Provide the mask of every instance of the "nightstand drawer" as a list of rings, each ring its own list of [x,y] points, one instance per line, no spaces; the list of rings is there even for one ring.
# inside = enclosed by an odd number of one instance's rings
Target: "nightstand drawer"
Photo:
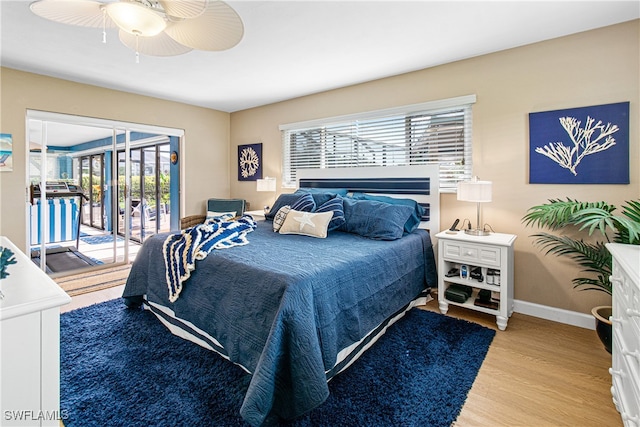
[[[481,265],[493,267],[500,267],[500,257],[501,253],[500,248],[482,245],[478,245],[466,243],[460,243],[453,241],[446,241],[444,244],[444,252],[443,256],[448,259],[454,260],[475,265]]]

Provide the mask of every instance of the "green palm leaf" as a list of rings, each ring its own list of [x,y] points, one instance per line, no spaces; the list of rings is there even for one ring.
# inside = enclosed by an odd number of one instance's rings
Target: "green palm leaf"
[[[618,227],[618,232],[617,241],[621,243],[633,244],[637,245],[640,244],[640,202],[636,201],[627,201],[625,205],[622,206],[623,210],[622,214],[628,219]]]
[[[601,214],[612,213],[616,207],[603,202],[581,202],[567,198],[566,202],[559,199],[549,199],[550,204],[545,204],[532,207],[523,218],[525,225],[537,226],[543,228],[548,228],[552,230],[556,230],[575,223],[573,219],[575,215],[587,210],[592,210]]]
[[[573,279],[574,287],[584,290],[588,289],[602,291],[611,294],[611,284],[609,280],[612,266],[611,255],[602,242],[588,243],[581,240],[577,240],[564,236],[558,236],[547,233],[539,233],[533,235],[535,245],[546,251],[546,255],[550,254],[560,256],[565,256],[578,264],[582,268],[580,273],[588,273],[595,274],[597,278],[587,277],[580,277]]]
[[[563,236],[558,236],[548,233],[538,233],[531,237],[535,237],[534,244],[538,246],[548,254],[567,257],[581,267],[581,273],[588,273],[592,277],[580,277],[573,279],[574,287],[583,290],[597,290],[611,294],[611,285],[610,281],[612,258],[604,243],[611,241],[607,232],[611,230],[614,234],[613,241],[626,244],[640,244],[640,201],[627,201],[623,206],[622,215],[613,215],[616,207],[605,202],[582,202],[568,198],[567,200],[551,199],[548,203],[530,208],[522,219],[526,226],[536,226],[553,230],[557,230],[569,226],[575,226],[582,231],[587,231],[590,237],[597,229],[604,237],[605,241],[597,241],[593,244]]]

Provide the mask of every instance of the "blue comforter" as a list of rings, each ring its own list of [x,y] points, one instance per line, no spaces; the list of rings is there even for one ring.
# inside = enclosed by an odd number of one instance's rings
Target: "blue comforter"
[[[249,245],[213,251],[203,260],[199,261],[189,280],[184,283],[180,298],[173,303],[169,302],[162,251],[162,246],[167,234],[156,235],[144,243],[131,270],[123,295],[128,302],[146,294],[147,301],[171,308],[178,318],[188,321],[215,338],[220,347],[216,349],[252,373],[252,379],[241,409],[242,417],[252,425],[261,425],[269,415],[289,419],[298,416],[321,404],[328,396],[327,378],[340,350],[360,340],[368,333],[415,298],[427,287],[436,286],[436,268],[429,234],[421,229],[394,241],[378,241],[343,232],[331,232],[326,240],[296,235],[281,235],[271,231],[271,222],[259,221],[256,230],[249,235]]]

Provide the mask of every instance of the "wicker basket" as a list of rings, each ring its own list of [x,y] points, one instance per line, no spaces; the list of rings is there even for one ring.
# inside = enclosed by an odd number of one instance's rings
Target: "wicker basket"
[[[205,219],[206,219],[206,215],[202,215],[198,214],[200,215],[191,215],[180,219],[180,228],[183,230],[190,227],[203,223],[204,223]]]

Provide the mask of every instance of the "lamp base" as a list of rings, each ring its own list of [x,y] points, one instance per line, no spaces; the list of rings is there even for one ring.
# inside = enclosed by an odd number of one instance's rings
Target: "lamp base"
[[[483,229],[464,229],[465,233],[470,235],[477,236],[487,236],[491,234],[490,232],[482,230]]]

